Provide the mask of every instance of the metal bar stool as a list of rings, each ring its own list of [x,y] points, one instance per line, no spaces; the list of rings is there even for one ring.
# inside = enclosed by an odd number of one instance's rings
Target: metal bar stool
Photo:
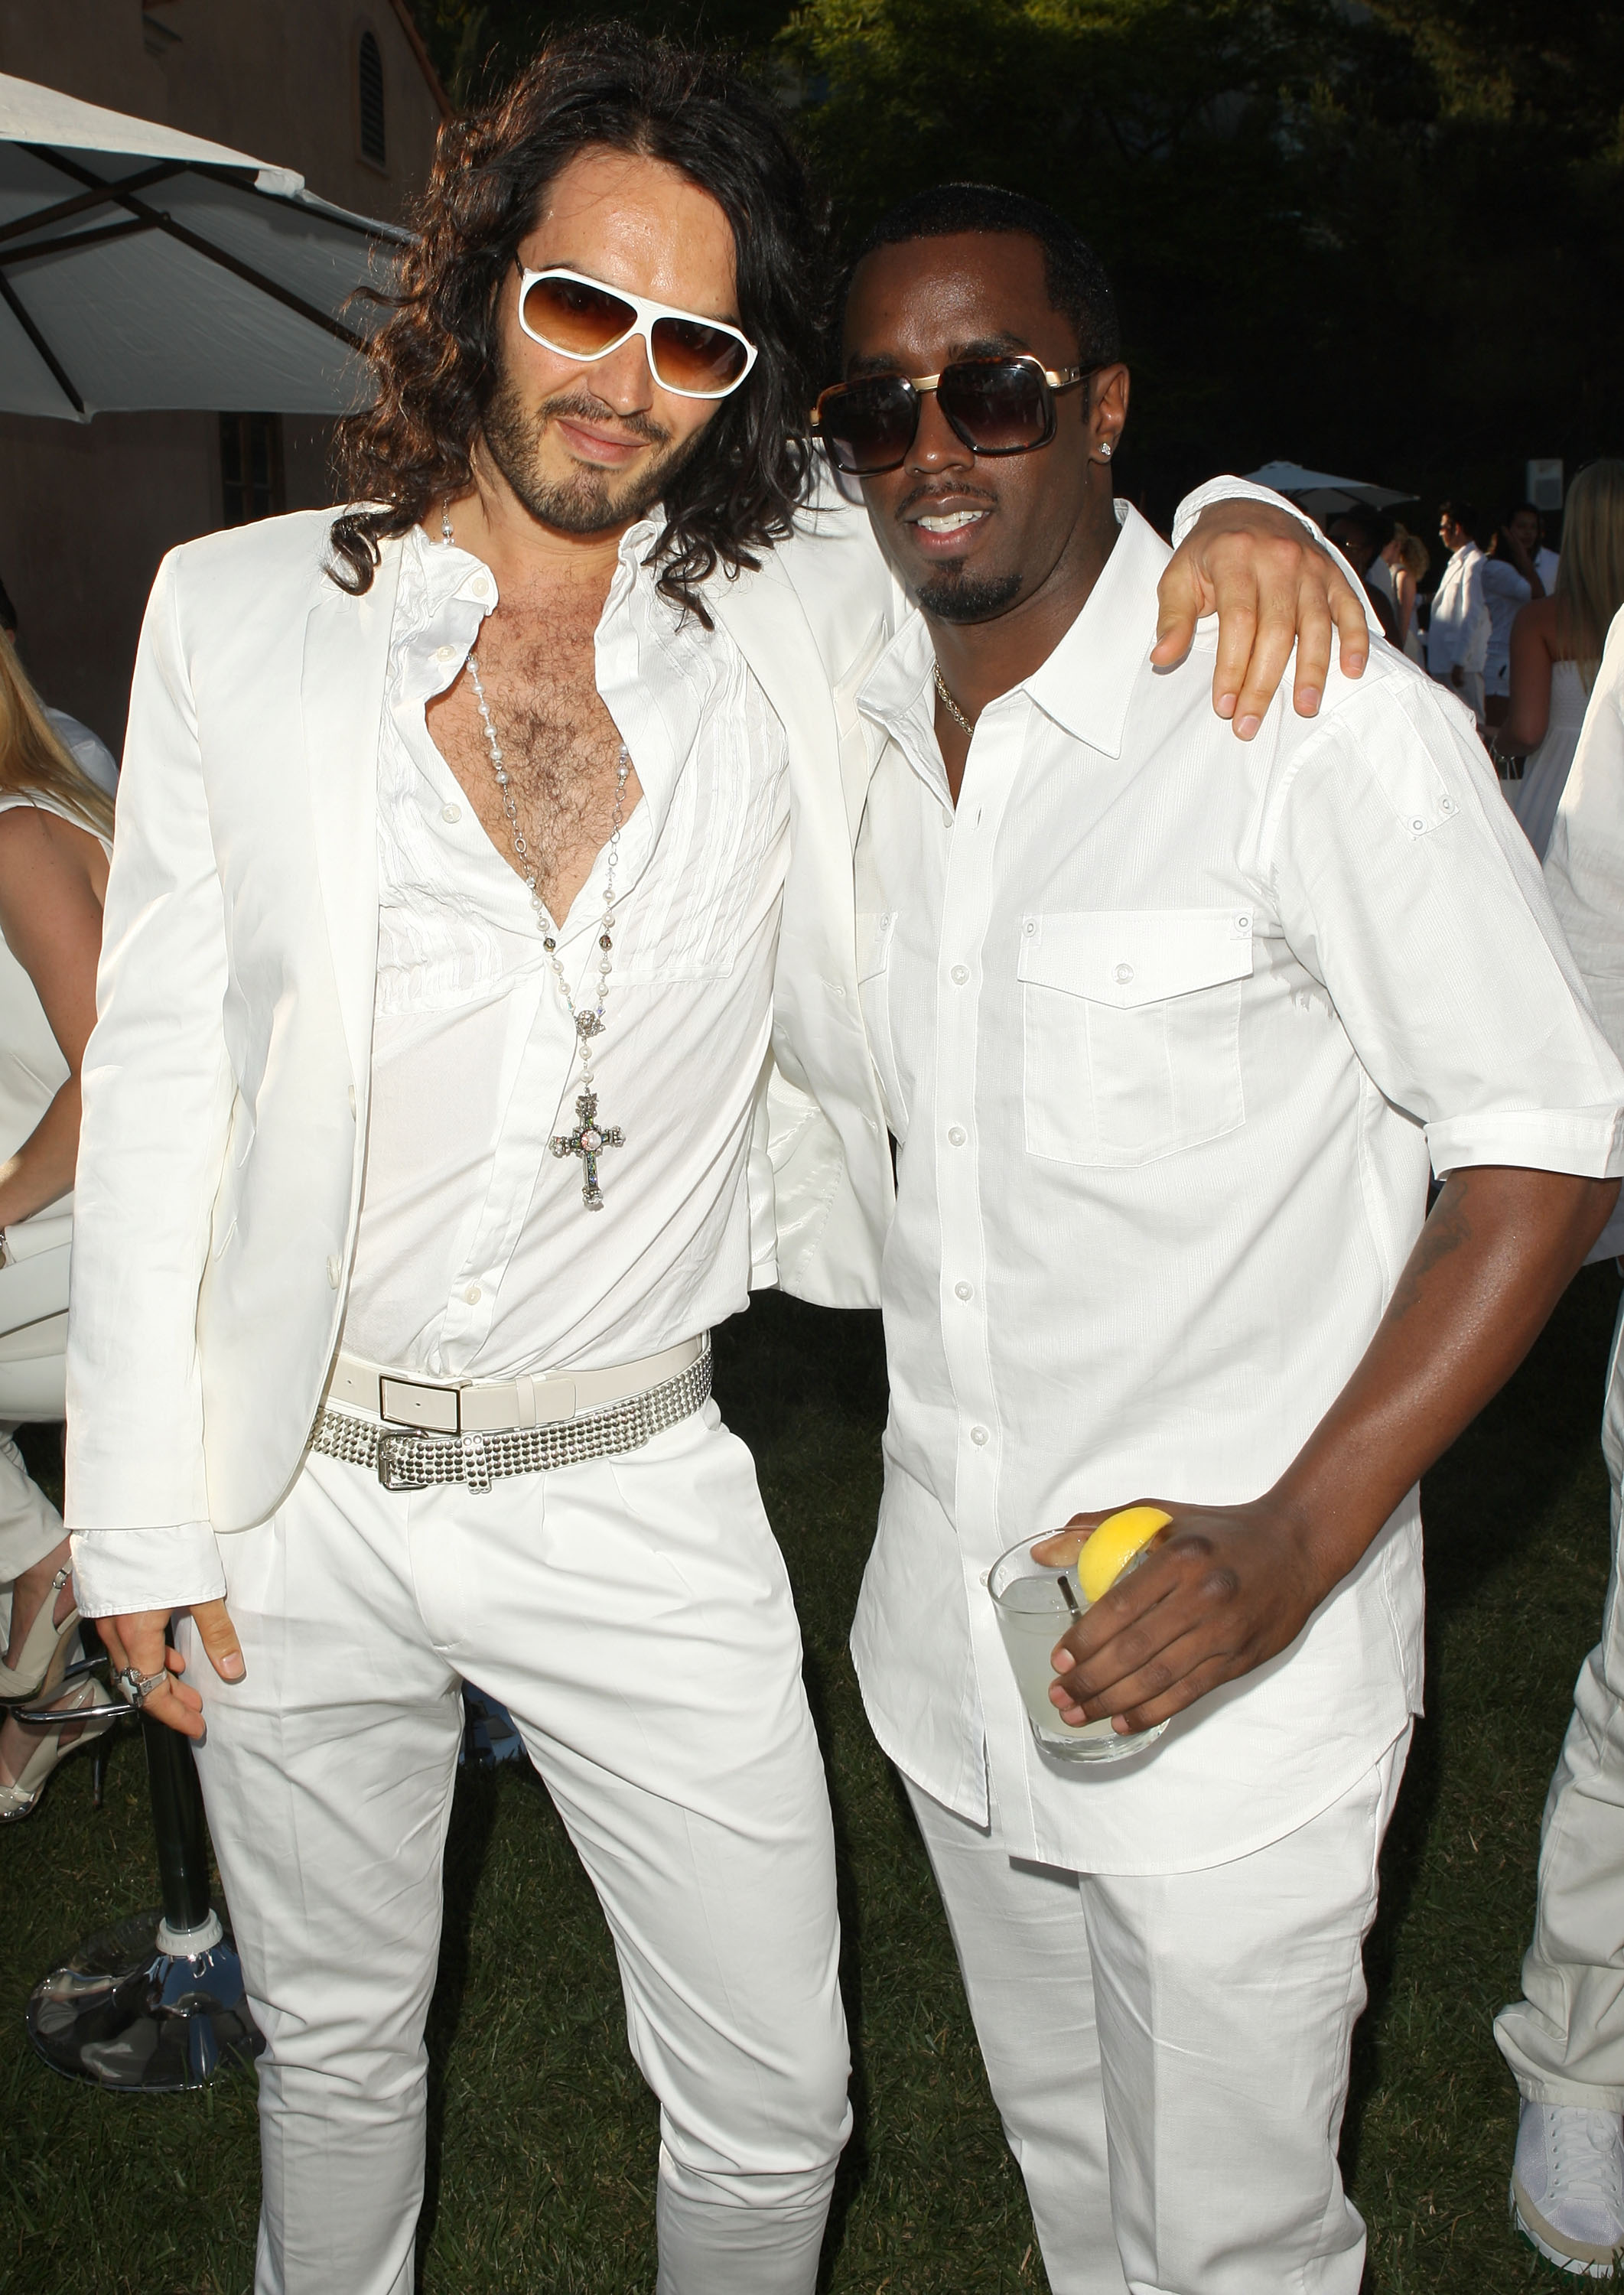
[[[189,1743],[158,1722],[142,1719],[163,1903],[87,1940],[35,1988],[26,2009],[29,2033],[44,2061],[61,2072],[125,2092],[167,2092],[204,2086],[225,2063],[251,2061],[264,2046],[245,1999],[241,1965],[225,1923],[211,1904],[202,1800]],[[47,1420],[62,1418],[71,1216],[60,1207],[13,1230],[7,1238],[19,1258],[0,1275],[0,1420]],[[71,1665],[51,1693],[52,1699],[105,1664],[104,1652]],[[52,1724],[61,1718],[47,1705],[12,1708],[25,1723]],[[93,1750],[95,1801],[100,1807],[108,1739],[104,1735]],[[128,1707],[111,1699],[82,1710],[85,1719]]]

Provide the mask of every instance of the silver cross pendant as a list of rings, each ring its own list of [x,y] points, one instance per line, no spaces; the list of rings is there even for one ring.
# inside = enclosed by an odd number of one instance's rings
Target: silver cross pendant
[[[575,1105],[578,1122],[573,1131],[553,1137],[550,1146],[555,1157],[572,1156],[580,1157],[583,1172],[583,1202],[589,1210],[599,1211],[605,1205],[598,1178],[598,1158],[604,1148],[624,1144],[621,1127],[601,1128],[597,1122],[597,1094],[591,1088],[579,1094]]]

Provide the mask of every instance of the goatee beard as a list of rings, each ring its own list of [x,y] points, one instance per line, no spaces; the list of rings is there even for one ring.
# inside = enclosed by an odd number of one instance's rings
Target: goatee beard
[[[576,391],[551,399],[534,410],[525,405],[513,382],[505,380],[498,388],[482,423],[482,440],[495,467],[520,502],[541,523],[565,534],[587,537],[632,525],[656,509],[673,480],[700,445],[702,430],[673,447],[668,432],[645,416],[620,415],[589,395]],[[550,479],[541,473],[541,443],[551,422],[561,416],[615,424],[620,432],[638,437],[657,451],[618,485],[613,473],[579,465],[566,479]]]
[[[1016,572],[993,577],[978,577],[956,570],[943,572],[922,584],[916,592],[917,602],[924,613],[932,617],[951,624],[971,624],[997,617],[1014,602],[1021,588],[1022,576]]]

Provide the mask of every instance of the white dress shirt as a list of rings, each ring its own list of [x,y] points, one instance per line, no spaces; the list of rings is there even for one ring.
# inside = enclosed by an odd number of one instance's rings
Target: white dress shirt
[[[1578,746],[1560,802],[1543,864],[1546,883],[1599,1021],[1615,1051],[1624,1060],[1624,612],[1622,608],[1611,624],[1601,666],[1589,697]],[[1589,1255],[1592,1262],[1624,1254],[1624,1205],[1622,1201]]]
[[[1286,1654],[1180,1716],[1147,1755],[1092,1773],[1047,1762],[1029,1733],[983,1580],[999,1553],[1087,1509],[1146,1496],[1225,1503],[1268,1490],[1345,1384],[1379,1320],[1424,1216],[1428,1170],[1491,1162],[1607,1175],[1624,1169],[1624,1075],[1589,1015],[1532,861],[1461,707],[1380,642],[1359,682],[1332,673],[1319,716],[1303,721],[1277,697],[1254,742],[1242,747],[1210,709],[1214,624],[1180,669],[1153,671],[1144,641],[1167,551],[1137,513],[1119,504],[1122,535],[1082,613],[1045,665],[979,718],[955,813],[934,734],[930,636],[912,617],[868,679],[861,704],[887,731],[857,850],[860,992],[898,1149],[899,1201],[883,1278],[891,1390],[882,1517],[853,1638],[866,1706],[883,1746],[916,1785],[970,1819],[985,1821],[988,1768],[1010,1853],[1093,1871],[1191,1870],[1261,1848],[1326,1808],[1377,1760],[1421,1704],[1423,1580],[1415,1492]]]
[[[455,681],[497,596],[494,576],[476,557],[417,532],[409,538],[396,610],[379,763],[379,940],[365,1186],[343,1343],[347,1352],[437,1378],[497,1379],[635,1360],[707,1327],[746,1304],[751,1264],[747,1173],[752,1113],[769,1046],[773,965],[789,833],[783,730],[726,633],[682,620],[642,563],[657,528],[650,520],[626,534],[596,638],[597,686],[626,744],[644,795],[625,818],[616,878],[613,970],[595,1058],[601,1123],[626,1134],[600,1162],[605,1208],[587,1211],[579,1159],[551,1155],[551,1139],[574,1127],[580,1074],[575,1036],[526,886],[490,839],[428,731],[424,706]],[[594,1000],[605,895],[606,847],[563,925],[558,945],[579,1009]]]
[[[1541,545],[1535,554],[1535,566],[1546,594],[1554,595],[1559,564],[1559,553]]]
[[[1485,668],[1491,624],[1484,573],[1489,561],[1474,543],[1465,542],[1450,557],[1432,600],[1427,634],[1427,665],[1432,677],[1446,680],[1457,666],[1465,672],[1481,673]]]
[[[1503,694],[1508,691],[1509,645],[1512,625],[1522,608],[1533,596],[1530,585],[1507,560],[1484,556],[1481,573],[1489,617],[1489,632],[1484,666],[1488,691]]]

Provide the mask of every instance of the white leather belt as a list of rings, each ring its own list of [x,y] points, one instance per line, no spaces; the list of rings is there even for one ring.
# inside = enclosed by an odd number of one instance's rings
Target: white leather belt
[[[311,1439],[315,1451],[373,1471],[389,1490],[412,1491],[453,1482],[482,1491],[494,1479],[559,1467],[629,1451],[703,1407],[710,1393],[712,1361],[708,1332],[638,1362],[556,1378],[445,1384],[421,1380],[354,1358],[340,1356]]]
[[[325,1400],[327,1407],[363,1410],[391,1425],[441,1435],[520,1430],[584,1415],[656,1387],[689,1369],[708,1348],[707,1333],[682,1342],[655,1355],[629,1364],[540,1379],[438,1384],[342,1354],[339,1357]]]

